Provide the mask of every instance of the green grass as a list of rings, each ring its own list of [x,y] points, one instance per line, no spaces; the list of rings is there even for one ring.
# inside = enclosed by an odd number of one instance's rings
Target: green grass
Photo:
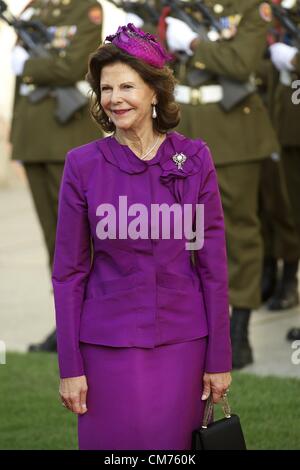
[[[58,377],[57,360],[55,354],[29,354],[7,353],[6,365],[0,365],[0,449],[76,449],[77,443],[76,427],[77,421],[76,416],[65,410],[60,404],[58,390],[59,381]]]
[[[77,449],[77,420],[76,416],[66,411],[60,404],[58,393],[58,373],[56,356],[52,354],[26,354],[8,353],[6,365],[0,365],[0,449]],[[266,378],[235,372],[233,376],[233,382],[230,388],[230,402],[233,412],[240,416],[247,443],[248,449],[300,449],[300,380],[292,379],[282,379],[271,377]],[[216,417],[220,417],[221,409],[218,405]]]

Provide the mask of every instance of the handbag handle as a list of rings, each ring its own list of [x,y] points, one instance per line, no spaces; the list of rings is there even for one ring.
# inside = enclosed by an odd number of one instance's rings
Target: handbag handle
[[[211,392],[206,402],[206,406],[205,407],[202,428],[206,429],[212,417],[214,406],[212,394]],[[226,392],[222,397],[223,403],[222,409],[224,414],[225,419],[226,418],[231,418],[231,409],[228,401],[227,394]]]

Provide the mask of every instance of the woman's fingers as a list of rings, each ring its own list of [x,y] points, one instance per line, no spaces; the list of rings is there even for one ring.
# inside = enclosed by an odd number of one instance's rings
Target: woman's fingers
[[[60,395],[62,403],[64,403],[68,409],[74,413],[79,414],[84,414],[87,410],[86,404],[87,388],[88,390],[86,378],[84,375],[79,377],[61,379],[59,390]]]
[[[213,403],[215,403],[215,404],[220,402],[222,399],[222,393],[215,391],[212,393],[213,399]]]
[[[222,399],[224,395],[228,389],[222,384],[218,383],[212,385],[212,391],[213,399],[214,403],[217,403],[222,400]]]
[[[69,408],[73,413],[78,414],[82,414],[86,412],[87,410],[82,407],[81,394],[80,392],[76,393],[73,393],[70,398],[69,401],[70,405]]]
[[[71,399],[72,407],[72,412],[76,413],[77,414],[81,414],[80,396],[79,392],[78,394],[74,394]]]
[[[64,402],[66,401],[61,398],[61,405],[66,408],[68,407],[66,402]]]
[[[71,412],[72,405],[71,400],[66,397],[61,395],[61,399],[62,405],[63,406],[67,409],[69,409]]]
[[[69,398],[65,396],[61,398],[62,400],[62,404],[65,404],[66,408],[67,408],[71,411],[77,414],[83,414],[87,412],[86,398],[87,394],[87,390],[85,389],[80,392],[71,394]]]
[[[209,395],[208,390],[212,393],[213,403],[217,403],[222,400],[223,396],[227,393],[232,380],[230,373],[219,373],[213,374],[205,373],[203,379],[204,385],[204,389],[202,398],[203,400],[207,399]]]
[[[211,390],[211,384],[209,375],[205,374],[204,373],[203,380],[203,391],[202,395],[201,400],[207,400],[208,396],[209,397]]]
[[[80,395],[81,412],[83,415],[86,411],[87,413],[87,388],[83,388],[85,389],[82,389]]]

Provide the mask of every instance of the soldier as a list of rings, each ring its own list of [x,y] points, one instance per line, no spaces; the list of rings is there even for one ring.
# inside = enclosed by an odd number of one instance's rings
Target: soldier
[[[240,101],[228,109],[227,95],[225,98],[224,77],[232,80],[230,85],[247,84],[246,89],[251,90],[251,78],[258,66],[264,52],[267,28],[272,20],[272,13],[269,3],[256,0],[204,0],[203,3],[218,21],[221,31],[211,28],[208,36],[210,40],[202,40],[189,26],[175,18],[167,17],[166,41],[172,52],[185,51],[189,57],[185,64],[182,60],[175,70],[181,84],[176,89],[177,99],[181,104],[182,114],[181,124],[179,131],[193,138],[200,137],[206,140],[211,148],[218,174],[226,225],[229,263],[230,289],[230,302],[232,306],[231,331],[233,354],[233,367],[239,369],[253,362],[252,350],[248,338],[248,325],[251,311],[259,307],[261,300],[260,292],[262,259],[262,244],[258,214],[258,194],[262,161],[272,153],[279,150],[277,140],[267,112],[258,94],[253,91],[242,95]],[[208,72],[205,83],[196,84],[197,72]],[[238,87],[229,98],[237,97]]]
[[[280,42],[270,46],[271,59],[274,65],[280,74],[280,82],[277,89],[276,98],[276,122],[280,143],[282,147],[282,158],[287,184],[289,198],[297,231],[300,239],[300,200],[299,196],[300,174],[300,135],[299,131],[300,113],[299,87],[300,71],[300,55],[299,51],[300,39],[300,32],[298,35],[298,48],[297,46]],[[300,30],[300,25],[299,6],[296,1],[281,2],[290,12],[290,18]],[[289,340],[300,339],[300,328],[294,328],[288,332],[287,337]],[[286,38],[288,42],[292,42],[293,38],[287,34]]]
[[[65,155],[70,148],[78,146],[100,137],[100,132],[90,119],[88,105],[79,110],[66,124],[61,124],[54,116],[56,104],[54,97],[50,94],[40,102],[32,104],[27,97],[38,86],[58,87],[73,86],[86,93],[86,84],[84,80],[87,69],[88,56],[101,43],[102,8],[96,0],[38,0],[30,2],[22,15],[22,20],[40,20],[52,35],[52,41],[47,48],[52,57],[31,57],[26,49],[19,43],[14,49],[12,55],[12,66],[17,77],[15,99],[11,133],[11,141],[13,145],[12,159],[21,161],[24,166],[35,207],[42,229],[49,257],[49,267],[52,272],[56,226],[59,187],[64,166]],[[29,350],[34,351],[41,350],[56,351],[56,336],[54,331],[40,344],[31,346]]]
[[[262,300],[267,302],[267,309],[272,310],[283,310],[296,306],[299,302],[297,276],[298,260],[300,256],[300,245],[294,224],[288,197],[285,178],[280,154],[275,153],[263,162],[260,190],[260,215],[264,246],[264,258],[262,282]],[[274,95],[278,84],[279,74],[268,58],[264,58],[259,67],[257,81],[260,94],[264,101],[274,125]],[[275,41],[273,32],[281,32],[281,26],[276,19],[268,36],[270,43]],[[278,260],[282,260],[282,270],[278,269]]]
[[[285,177],[282,166],[281,156],[278,154],[274,154],[263,163],[260,194],[260,218],[261,218],[264,249],[264,256],[262,286],[262,300],[267,302],[266,306],[271,311],[282,311],[293,307],[299,304],[297,273],[300,253],[300,243],[295,229],[287,192]],[[282,260],[282,269],[279,271],[278,261]]]

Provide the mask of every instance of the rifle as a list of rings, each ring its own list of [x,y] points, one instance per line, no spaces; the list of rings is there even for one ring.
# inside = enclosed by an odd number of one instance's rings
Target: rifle
[[[130,13],[134,13],[140,17],[145,21],[143,22],[148,22],[155,25],[159,22],[159,16],[160,16],[155,7],[152,3],[154,2],[143,0],[134,0],[130,1],[130,0],[125,1],[119,0],[107,0],[111,3],[118,8],[120,8],[126,12]]]
[[[292,45],[300,49],[300,29],[298,25],[293,21],[288,12],[285,8],[278,4],[276,4],[272,3],[272,9],[274,17],[278,20],[281,25],[290,36],[292,40]]]
[[[177,17],[184,21],[183,12],[193,18],[193,23],[197,21],[197,26],[191,29],[199,33],[201,40],[206,41],[210,40],[209,37],[208,30],[211,26],[221,37],[222,33],[222,28],[218,20],[210,10],[203,2],[202,0],[196,0],[192,2],[180,0],[173,0],[169,1],[163,1],[164,4],[168,3]],[[218,76],[219,82],[223,90],[223,99],[219,102],[224,111],[229,111],[257,90],[253,79],[246,82],[241,82],[237,80],[223,76]],[[209,80],[213,79],[215,75],[208,71],[194,68],[187,73],[187,81],[191,87],[199,87]],[[192,11],[197,11],[201,13],[202,19],[200,20],[196,18],[196,15],[192,16]],[[191,27],[192,23],[190,20],[187,24]]]
[[[7,16],[3,15],[7,10],[7,6],[5,2],[0,0],[0,19],[4,20],[9,26],[13,27],[18,37],[22,42],[28,51],[31,57],[48,58],[52,57],[51,53],[47,50],[46,46],[52,41],[52,36],[42,22],[36,21],[31,21],[17,20],[9,11]],[[49,96],[55,97],[57,102],[57,107],[54,114],[55,117],[60,124],[65,124],[71,119],[74,114],[88,103],[88,98],[81,93],[77,88],[71,86],[59,87],[54,87],[39,86],[28,95],[28,98],[31,103],[38,103]]]
[[[203,23],[200,22],[193,16],[189,7],[190,2],[187,2],[179,0],[161,0],[162,12],[162,16],[165,17],[171,15],[182,21],[186,24],[203,40],[208,40],[207,34],[208,30],[207,26]],[[175,58],[179,61],[181,65],[185,65],[190,59],[189,55],[182,51],[176,51]],[[203,83],[210,79],[212,73],[205,71],[201,71],[201,83]],[[162,28],[163,31],[160,35],[164,37],[163,42],[165,38],[165,28]]]
[[[188,2],[180,0],[162,0],[162,8],[170,8],[170,15],[174,15],[177,18],[185,23],[195,32],[202,38],[206,38],[207,30],[204,24],[201,23],[191,14],[190,7],[194,8],[190,1]]]
[[[210,10],[202,1],[203,0],[196,0],[193,2],[189,2],[189,6],[192,8],[197,9],[202,14],[204,19],[208,24],[208,25],[213,27],[217,32],[221,34],[222,32],[222,28],[219,22],[214,16]]]

